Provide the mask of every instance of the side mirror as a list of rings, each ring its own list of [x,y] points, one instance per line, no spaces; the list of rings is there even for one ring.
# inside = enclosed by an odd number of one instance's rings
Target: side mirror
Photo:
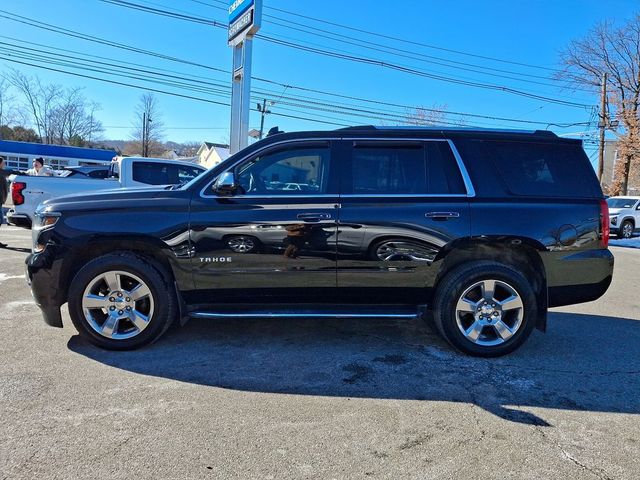
[[[237,190],[237,186],[234,173],[232,171],[228,171],[222,173],[214,183],[212,188],[214,193],[221,196],[231,196],[235,194]]]

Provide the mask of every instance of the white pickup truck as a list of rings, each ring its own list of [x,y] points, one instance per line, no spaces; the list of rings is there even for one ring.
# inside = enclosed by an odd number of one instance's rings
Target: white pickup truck
[[[175,185],[186,183],[207,169],[199,165],[183,161],[153,158],[133,157],[116,157],[111,165],[108,178],[102,179],[85,176],[71,176],[67,177],[55,176],[35,176],[17,175],[12,179],[9,200],[12,204],[8,205],[10,209],[6,216],[9,223],[27,228],[31,227],[37,206],[46,200],[62,196],[89,191],[142,187]]]

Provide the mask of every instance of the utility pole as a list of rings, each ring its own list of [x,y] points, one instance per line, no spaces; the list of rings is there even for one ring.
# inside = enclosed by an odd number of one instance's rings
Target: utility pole
[[[152,121],[151,117],[145,112],[143,112],[142,139],[142,157],[148,157],[149,153],[149,125]]]
[[[266,115],[271,113],[271,111],[266,109],[267,100],[263,98],[262,106],[259,102],[257,105],[257,109],[261,114],[261,120],[259,134],[259,139],[263,139],[264,123],[265,117]]]
[[[142,156],[145,157],[147,156],[146,151],[146,131],[147,125],[146,116],[146,112],[143,112],[142,131],[142,137],[141,144],[142,142],[141,148],[142,152]]]
[[[604,163],[605,133],[607,126],[606,101],[607,75],[605,71],[602,76],[601,87],[601,101],[598,126],[600,131],[599,136],[598,166],[598,178],[601,184],[603,175]]]

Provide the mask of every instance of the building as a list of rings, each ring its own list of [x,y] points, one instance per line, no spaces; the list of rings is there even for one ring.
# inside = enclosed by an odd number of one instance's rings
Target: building
[[[46,144],[0,140],[0,156],[5,158],[6,162],[6,168],[24,171],[31,168],[33,159],[42,157],[45,163],[55,169],[60,169],[69,166],[96,165],[110,163],[112,158],[118,154],[113,150],[107,150]]]
[[[613,184],[615,175],[615,170],[617,162],[620,161],[617,141],[607,141],[605,144],[602,183],[603,189]],[[632,169],[630,172],[627,190],[627,195],[640,195],[640,166],[636,160],[632,165]]]
[[[225,160],[230,156],[229,145],[220,144],[208,142],[204,142],[197,153],[198,163],[206,168],[210,168]]]

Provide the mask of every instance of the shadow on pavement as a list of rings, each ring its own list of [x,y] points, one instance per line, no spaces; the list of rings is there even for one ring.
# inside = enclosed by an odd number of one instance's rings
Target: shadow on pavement
[[[156,344],[138,351],[110,352],[97,349],[75,336],[68,343],[69,349],[98,362],[132,372],[202,385],[246,391],[308,395],[459,402],[473,403],[504,419],[521,423],[549,426],[544,420],[525,410],[531,407],[600,412],[640,413],[640,321],[610,317],[565,313],[550,313],[548,334],[536,332],[520,350],[506,357],[487,360],[463,356],[445,345],[423,322],[378,320],[341,321],[335,320],[264,320],[192,321],[183,328],[171,330]]]

